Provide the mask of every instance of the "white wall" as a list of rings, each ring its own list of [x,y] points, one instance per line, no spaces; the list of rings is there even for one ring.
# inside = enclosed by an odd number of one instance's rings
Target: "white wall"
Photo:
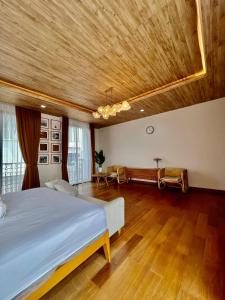
[[[100,145],[99,136],[99,130],[97,129],[94,130],[95,138],[95,150],[97,151],[101,150],[98,148],[100,147],[99,143]]]
[[[225,98],[221,98],[213,101],[207,102],[176,110],[108,127],[103,128],[98,130],[98,148],[103,149],[106,156],[106,161],[105,165],[119,164],[131,167],[156,167],[153,157],[159,157],[163,159],[160,166],[183,167],[188,169],[190,186],[218,189],[225,190]],[[155,127],[155,132],[151,135],[146,134],[145,130],[147,125],[151,125]]]
[[[49,144],[49,151],[45,154],[48,154],[49,158],[49,162],[48,165],[43,165],[39,164],[38,166],[39,172],[40,181],[40,185],[43,186],[45,182],[51,180],[61,178],[62,174],[61,173],[61,163],[59,164],[53,164],[51,160],[51,154],[52,156],[51,148],[51,144],[54,143],[58,143],[58,142],[51,141],[51,120],[57,120],[62,121],[62,119],[63,118],[45,114],[41,114],[42,119],[43,118],[47,118],[49,121],[49,129],[48,127],[49,134],[49,138],[50,139],[46,140]],[[61,145],[61,141],[59,142]],[[45,141],[41,140],[44,142],[46,142]]]

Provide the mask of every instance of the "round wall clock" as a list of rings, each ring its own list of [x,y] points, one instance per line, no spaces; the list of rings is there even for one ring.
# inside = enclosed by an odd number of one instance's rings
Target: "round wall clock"
[[[154,130],[154,127],[152,126],[147,126],[146,129],[146,133],[149,134],[153,134]]]

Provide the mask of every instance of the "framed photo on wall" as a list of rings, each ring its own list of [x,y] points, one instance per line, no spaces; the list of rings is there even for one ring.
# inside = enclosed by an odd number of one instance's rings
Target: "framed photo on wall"
[[[42,130],[41,128],[40,135],[40,140],[48,140],[49,138],[49,134],[48,130]]]
[[[40,142],[39,147],[39,152],[48,152],[48,142]]]
[[[39,154],[38,160],[38,164],[43,165],[48,165],[49,163],[49,155],[47,154]]]
[[[61,151],[61,144],[57,143],[51,143],[51,152],[54,153],[60,153]]]
[[[48,129],[49,127],[49,119],[45,118],[41,118],[41,127],[45,129]]]
[[[61,132],[57,131],[51,131],[51,140],[54,141],[61,141]]]
[[[51,129],[54,130],[61,130],[61,121],[57,120],[53,120],[52,118],[51,123]]]
[[[52,154],[51,157],[51,163],[54,164],[60,164],[61,162],[61,155],[57,154]]]

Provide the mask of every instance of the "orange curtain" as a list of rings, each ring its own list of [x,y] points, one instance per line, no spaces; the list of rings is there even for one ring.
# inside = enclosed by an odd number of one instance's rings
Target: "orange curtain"
[[[40,135],[40,131],[41,113],[37,111],[32,110],[19,107],[16,107],[16,115],[18,135],[19,142],[23,158],[25,162],[26,166],[22,187],[22,190],[33,188],[40,187],[39,173],[37,164],[38,160],[38,154]]]
[[[69,127],[68,123],[68,119],[67,117],[63,117],[62,122],[62,179],[69,181],[68,176],[67,164],[68,154],[68,131]]]

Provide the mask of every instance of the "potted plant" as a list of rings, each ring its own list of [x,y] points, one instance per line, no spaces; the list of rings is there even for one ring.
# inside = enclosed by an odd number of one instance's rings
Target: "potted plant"
[[[103,153],[103,150],[98,151],[100,152],[95,151],[95,161],[98,165],[98,172],[102,172],[102,165],[105,161],[105,157]]]

